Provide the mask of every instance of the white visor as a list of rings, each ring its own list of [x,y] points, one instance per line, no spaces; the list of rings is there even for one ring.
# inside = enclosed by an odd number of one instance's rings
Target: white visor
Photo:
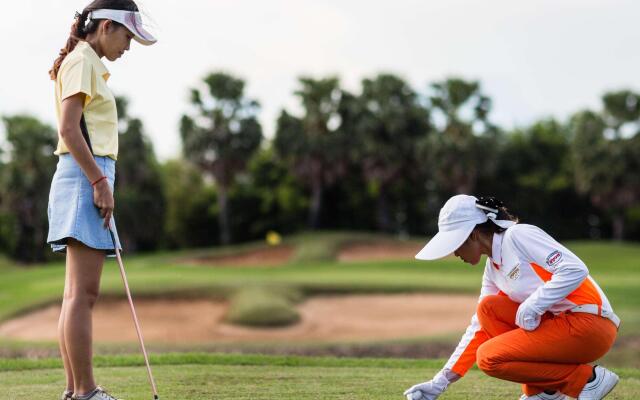
[[[439,231],[414,258],[421,260],[436,260],[447,256],[451,254],[461,246],[467,239],[475,227],[475,224],[470,224],[454,231]]]
[[[515,221],[497,219],[498,210],[489,208],[476,203],[478,199],[476,197],[467,195],[457,195],[450,198],[445,204],[440,211],[438,222],[439,231],[424,247],[415,257],[421,260],[433,260],[445,257],[450,254],[455,252],[466,240],[474,229],[477,224],[481,224],[490,220],[499,227],[506,229],[515,224]]]
[[[99,10],[94,10],[89,13],[89,19],[108,19],[119,23],[125,26],[134,36],[135,40],[144,45],[153,45],[158,40],[150,33],[144,29],[140,12],[123,10],[103,9],[97,9]]]

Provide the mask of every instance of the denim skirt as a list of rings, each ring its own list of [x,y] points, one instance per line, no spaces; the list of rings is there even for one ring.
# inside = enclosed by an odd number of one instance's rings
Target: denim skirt
[[[73,238],[94,249],[105,250],[108,256],[115,256],[114,244],[108,229],[103,226],[104,221],[93,201],[93,188],[90,182],[76,161],[70,153],[66,153],[59,156],[56,170],[52,180],[48,205],[48,217],[49,227],[47,243],[51,245],[53,251],[65,253],[68,239]],[[104,156],[94,156],[96,163],[106,177],[113,193],[115,180],[115,160]],[[111,224],[117,247],[121,249],[114,219],[112,215]]]

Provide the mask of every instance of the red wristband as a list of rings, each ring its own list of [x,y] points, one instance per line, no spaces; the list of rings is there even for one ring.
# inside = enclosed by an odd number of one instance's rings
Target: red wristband
[[[105,176],[103,176],[101,177],[92,183],[91,185],[94,186],[101,181],[105,179],[107,179],[107,177]]]

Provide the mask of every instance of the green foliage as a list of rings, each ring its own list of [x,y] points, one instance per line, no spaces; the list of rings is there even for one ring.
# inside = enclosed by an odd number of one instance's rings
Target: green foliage
[[[576,186],[581,193],[588,194],[593,204],[611,216],[613,224],[613,237],[620,240],[624,237],[625,210],[637,204],[640,200],[640,137],[637,133],[640,122],[640,114],[638,110],[638,95],[628,91],[606,93],[603,97],[605,109],[602,115],[589,111],[585,111],[575,114],[571,120],[570,125],[574,139],[572,146],[575,172]],[[621,135],[621,130],[630,124],[634,130],[633,135],[628,137]],[[612,131],[613,137],[607,137]]]
[[[159,166],[151,144],[143,132],[143,124],[139,119],[128,117],[127,107],[128,101],[124,98],[118,96],[117,101],[120,125],[126,127],[119,137],[121,151],[116,164],[116,186],[115,191],[116,215],[120,239],[123,246],[128,252],[134,252],[138,250],[152,250],[157,248],[161,242],[164,223],[165,209],[165,200]]]
[[[636,125],[636,132],[638,127],[638,122],[640,119],[640,94],[627,90],[611,92],[605,93],[602,98],[604,106],[604,114],[609,126],[613,128],[617,136],[621,134],[620,130],[626,123],[631,123]]]
[[[300,88],[294,93],[299,97],[304,109],[303,117],[298,118],[283,111],[278,119],[275,138],[273,143],[278,156],[284,160],[292,172],[311,192],[308,225],[313,229],[319,227],[323,201],[324,191],[345,173],[348,160],[347,154],[349,149],[347,132],[340,129],[344,121],[340,113],[342,100],[346,95],[340,88],[338,79],[334,77],[319,79],[304,77],[299,79]]]
[[[377,205],[376,219],[378,228],[383,231],[397,231],[396,221],[391,216],[397,212],[397,200],[393,194],[399,192],[398,188],[394,188],[401,180],[403,185],[413,186],[419,183],[421,177],[416,167],[420,159],[415,146],[416,142],[426,139],[430,129],[428,110],[420,104],[418,96],[409,85],[397,76],[389,74],[381,74],[371,79],[363,79],[362,84],[362,92],[358,99],[359,108],[355,124],[355,133],[357,141],[353,149],[354,162],[360,166],[372,195],[376,199]]]
[[[467,81],[463,79],[453,77],[440,82],[436,82],[430,85],[434,93],[430,96],[430,101],[433,109],[442,113],[446,121],[446,125],[450,125],[458,123],[470,125],[470,123],[481,122],[485,129],[492,128],[488,120],[488,115],[491,109],[491,100],[481,92],[481,88],[479,82],[475,81]]]
[[[57,137],[55,130],[51,127],[42,123],[32,116],[25,115],[5,116],[3,120],[6,130],[6,140],[5,151],[9,160],[0,170],[0,221],[2,225],[0,232],[0,243],[10,257],[23,262],[43,261],[49,253],[46,243],[48,230],[47,209],[49,190],[57,159],[53,155]]]
[[[524,131],[517,131],[513,134],[503,150],[503,156],[506,163],[505,170],[510,170],[520,187],[552,192],[565,190],[573,186],[572,169],[568,134],[564,126],[554,120],[539,121]]]
[[[294,290],[277,289],[262,287],[246,287],[241,289],[231,297],[231,301],[229,310],[226,316],[226,321],[236,324],[249,326],[270,327],[285,326],[293,324],[299,321],[300,317],[293,303],[301,300],[301,293]]]
[[[194,247],[212,245],[218,242],[218,234],[216,220],[217,213],[212,205],[216,203],[216,194],[213,188],[205,184],[201,174],[194,166],[182,160],[170,160],[161,166],[162,185],[164,192],[163,196],[166,200],[166,211],[163,230],[166,246],[170,248],[183,247]]]
[[[116,213],[122,241],[128,251],[200,246],[262,238],[269,229],[288,234],[305,228],[385,231],[396,234],[433,234],[437,229],[437,214],[443,202],[454,193],[494,195],[502,199],[524,221],[542,226],[559,239],[593,237],[640,239],[640,94],[629,89],[604,93],[602,110],[577,112],[568,122],[544,119],[506,133],[490,122],[491,101],[483,92],[479,82],[452,77],[431,84],[428,93],[419,93],[400,77],[386,73],[362,79],[360,91],[352,93],[342,90],[338,77],[300,78],[294,95],[300,100],[301,114],[281,111],[273,140],[262,144],[262,129],[258,121],[258,102],[245,97],[245,81],[218,71],[204,77],[200,85],[190,90],[191,112],[181,118],[180,129],[185,159],[159,165],[140,120],[129,115],[126,99],[118,98],[122,150],[117,164]],[[52,154],[56,139],[55,130],[32,117],[17,115],[3,118],[8,137],[0,152],[0,249],[11,257],[28,263],[46,259],[50,253],[45,243],[47,231],[47,194],[56,161]]]
[[[482,92],[478,82],[464,80],[457,78],[451,78],[431,85],[433,92],[430,101],[435,119],[436,133],[420,143],[423,159],[429,160],[423,164],[427,171],[431,172],[440,192],[447,193],[472,193],[476,191],[478,178],[482,176],[492,176],[496,165],[492,152],[498,145],[498,131],[488,120],[488,115],[491,109],[491,100]]]
[[[612,180],[620,173],[620,162],[610,166],[611,160],[610,154],[611,143],[605,139],[604,134],[606,127],[604,121],[600,115],[590,111],[585,111],[575,114],[572,118],[570,124],[571,133],[574,138],[572,143],[575,163],[576,163],[576,186],[582,192],[592,192],[596,200],[601,194],[613,191],[615,184]]]
[[[282,160],[276,156],[272,148],[267,148],[257,151],[249,163],[246,172],[242,174],[230,192],[231,208],[244,211],[236,215],[232,222],[233,236],[239,240],[247,240],[263,238],[266,233],[271,230],[282,233],[292,233],[304,227],[304,221],[308,208],[308,200],[301,185],[288,171]]]
[[[500,198],[509,199],[508,205],[513,213],[519,217],[523,222],[537,224],[557,237],[570,237],[578,231],[580,236],[588,236],[588,223],[576,224],[575,221],[584,221],[595,212],[589,205],[588,200],[578,195],[574,189],[574,170],[572,161],[570,136],[566,126],[553,119],[540,121],[527,128],[511,132],[496,153],[498,163],[495,175],[501,178],[489,177],[480,180],[481,194],[493,194]]]
[[[180,130],[185,157],[200,168],[205,174],[215,179],[217,186],[219,229],[221,242],[225,244],[231,242],[230,214],[228,202],[228,191],[234,181],[236,174],[245,169],[247,163],[262,141],[262,130],[256,115],[259,106],[256,101],[244,99],[244,82],[226,73],[216,72],[204,77],[205,89],[191,89],[191,103],[196,109],[195,115],[182,115]]]

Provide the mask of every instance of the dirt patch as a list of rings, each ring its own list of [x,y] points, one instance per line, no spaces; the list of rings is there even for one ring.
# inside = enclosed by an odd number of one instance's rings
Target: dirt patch
[[[294,247],[290,246],[281,246],[269,247],[226,256],[205,257],[192,258],[180,261],[185,264],[214,266],[259,266],[271,267],[284,264],[288,262],[294,253]]]
[[[424,243],[409,242],[405,243],[401,242],[373,242],[371,243],[356,243],[344,246],[340,250],[338,254],[338,261],[347,262],[385,260],[413,260],[415,256],[423,247]]]
[[[302,317],[301,322],[291,327],[279,328],[246,328],[228,324],[222,321],[228,307],[227,303],[204,300],[136,300],[136,308],[146,341],[171,344],[209,343],[214,342],[225,343],[285,341],[303,341],[370,340],[404,338],[438,335],[455,332],[462,333],[468,324],[478,302],[476,296],[460,295],[403,294],[390,295],[317,296],[310,299],[299,305],[298,309]],[[137,341],[127,301],[104,301],[98,303],[94,312],[93,327],[96,342],[133,342]],[[57,324],[60,310],[59,306],[53,306],[0,324],[0,337],[27,340],[57,340]]]

